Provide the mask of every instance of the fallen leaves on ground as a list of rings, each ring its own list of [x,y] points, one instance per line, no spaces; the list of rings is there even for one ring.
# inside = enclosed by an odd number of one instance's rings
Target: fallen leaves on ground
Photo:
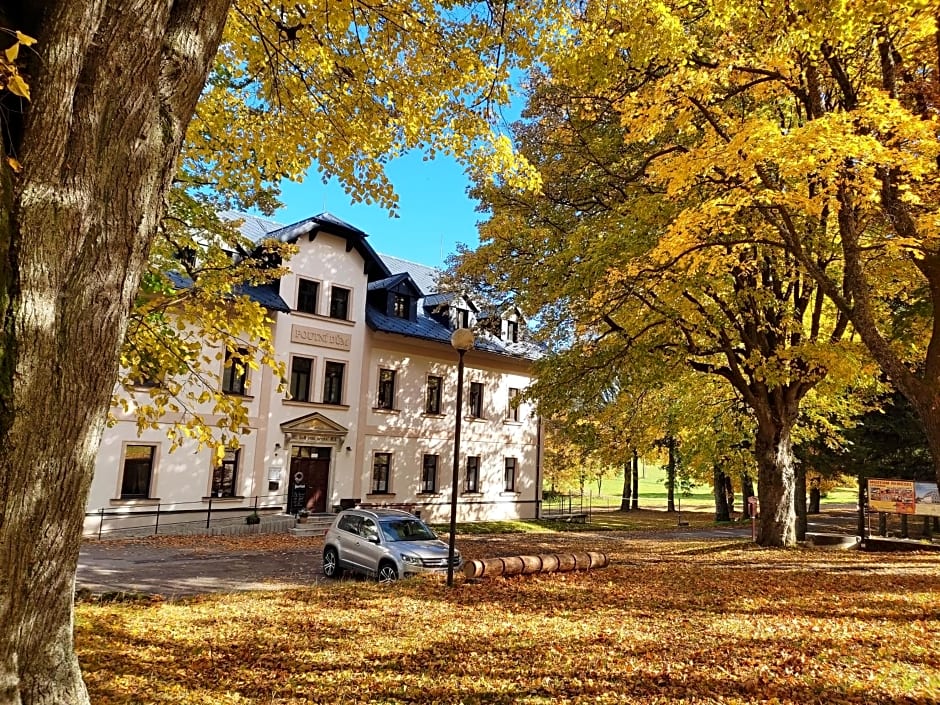
[[[96,541],[95,544],[106,549],[119,550],[129,546],[143,547],[189,549],[200,552],[245,551],[284,551],[307,550],[322,543],[322,537],[310,536],[295,536],[288,533],[271,533],[269,534],[225,535],[163,535]]]
[[[164,703],[212,705],[328,703],[860,703],[936,704],[940,691],[940,558],[935,554],[869,554],[799,550],[762,550],[714,540],[664,541],[606,533],[469,537],[460,544],[467,557],[567,550],[606,550],[612,558],[611,568],[586,572],[464,581],[449,590],[441,579],[419,579],[383,586],[359,579],[320,583],[303,589],[204,597],[182,602],[87,603],[77,606],[77,645],[93,703]]]

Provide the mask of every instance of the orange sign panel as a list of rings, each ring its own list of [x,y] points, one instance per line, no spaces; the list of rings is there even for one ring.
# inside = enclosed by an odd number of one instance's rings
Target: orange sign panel
[[[914,514],[916,506],[915,484],[912,480],[868,479],[868,499],[869,507],[872,511],[905,514]]]

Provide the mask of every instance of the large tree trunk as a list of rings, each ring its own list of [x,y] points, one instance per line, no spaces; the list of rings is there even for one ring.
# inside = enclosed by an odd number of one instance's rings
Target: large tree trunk
[[[849,316],[857,333],[873,358],[892,381],[893,385],[907,398],[923,426],[932,458],[938,485],[940,485],[940,251],[928,248],[910,260],[924,278],[932,313],[929,341],[923,358],[910,365],[899,356],[896,348],[881,331],[891,326],[880,326],[873,301],[875,288],[871,283],[862,238],[865,229],[860,220],[855,195],[845,182],[838,189],[838,224],[845,264],[845,283],[851,296],[850,300],[843,295],[845,287],[827,279],[824,273],[812,266],[808,269],[839,308]],[[883,174],[882,205],[898,234],[913,241],[928,242],[919,230],[907,206],[899,196],[890,171]]]
[[[792,419],[780,420],[770,413],[758,414],[759,419],[755,447],[755,454],[758,467],[758,493],[760,516],[757,543],[762,546],[796,546],[796,519],[794,497],[796,487],[795,462],[790,433]]]
[[[630,511],[631,487],[631,462],[624,463],[624,481],[620,511]]]
[[[940,389],[929,389],[930,386],[940,387],[940,379],[933,379],[924,381],[921,389],[911,390],[907,397],[910,401],[923,427],[930,451],[935,471],[935,480],[940,488]],[[934,301],[935,307],[940,303],[940,294]],[[935,310],[935,317],[940,321],[940,313]]]
[[[0,705],[84,704],[88,700],[73,647],[73,588],[87,493],[118,367],[118,355],[132,303],[159,220],[186,129],[219,42],[229,0],[61,1],[40,3],[3,2],[1,14],[16,28],[39,39],[28,70],[32,96],[23,120],[5,133],[4,151],[21,161],[22,172],[11,176],[4,158],[0,217],[0,566]]]

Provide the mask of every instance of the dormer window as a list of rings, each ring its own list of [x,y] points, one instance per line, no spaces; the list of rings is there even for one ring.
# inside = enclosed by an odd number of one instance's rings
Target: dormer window
[[[410,317],[410,298],[406,295],[395,293],[393,296],[391,304],[391,311],[393,316],[399,318],[408,320]]]
[[[331,288],[330,311],[330,317],[335,319],[348,320],[350,294],[350,290],[342,287],[334,286]]]
[[[506,339],[508,342],[517,343],[519,336],[519,325],[517,320],[506,320]]]
[[[470,328],[470,313],[468,309],[457,308],[455,312],[456,313],[455,320],[455,325],[457,329],[464,328]]]

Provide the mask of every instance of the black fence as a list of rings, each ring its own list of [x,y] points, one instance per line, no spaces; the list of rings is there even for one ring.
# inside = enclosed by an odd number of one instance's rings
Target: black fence
[[[180,529],[191,527],[194,533],[198,530],[208,530],[220,524],[244,523],[246,517],[256,514],[260,516],[283,513],[287,499],[286,495],[233,498],[209,498],[200,501],[147,504],[143,505],[105,508],[86,513],[85,534],[100,537],[116,532],[125,532],[134,535],[159,534],[162,528],[173,528],[165,533],[180,533]]]
[[[618,495],[611,495],[595,494],[589,491],[585,493],[556,493],[546,492],[542,497],[540,517],[548,519],[558,517],[583,516],[589,520],[592,512],[611,512],[620,510],[622,498]]]

